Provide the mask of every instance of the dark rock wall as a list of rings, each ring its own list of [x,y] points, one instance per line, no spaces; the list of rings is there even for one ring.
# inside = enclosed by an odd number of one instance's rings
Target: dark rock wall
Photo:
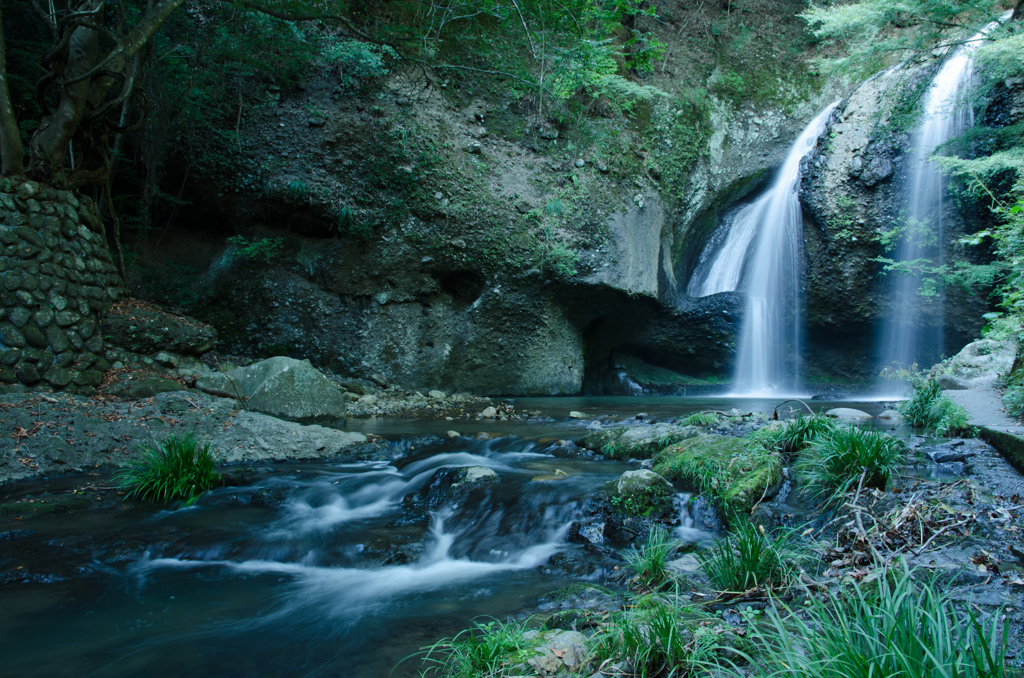
[[[109,364],[103,356],[104,342],[98,324],[103,314],[125,291],[102,235],[99,216],[90,199],[28,181],[18,183],[5,179],[0,182],[0,243],[4,247],[0,260],[0,382],[84,392],[99,385]]]

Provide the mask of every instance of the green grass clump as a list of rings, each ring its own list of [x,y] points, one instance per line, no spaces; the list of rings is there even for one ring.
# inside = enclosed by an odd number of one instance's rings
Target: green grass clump
[[[599,664],[611,661],[627,661],[633,669],[632,675],[647,678],[662,676],[684,677],[695,675],[709,667],[719,646],[714,632],[695,625],[692,631],[686,623],[695,621],[695,611],[671,603],[657,597],[644,597],[636,600],[631,609],[613,615],[606,631],[598,638],[595,650],[596,658]]]
[[[755,674],[748,668],[743,675],[759,675],[765,678],[877,678],[885,676],[907,678],[1003,678],[1008,629],[994,614],[990,624],[982,621],[967,605],[958,603],[928,584],[916,586],[911,572],[887,573],[879,578],[877,588],[858,585],[853,592],[811,599],[799,616],[787,607],[769,608],[766,624],[748,626],[749,634],[759,651],[753,663]]]
[[[530,620],[501,622],[493,619],[485,623],[474,621],[472,627],[464,630],[452,637],[443,639],[421,651],[425,668],[422,675],[439,675],[448,678],[474,678],[504,676],[509,667],[522,659],[521,654],[529,647],[524,635],[528,631]]]
[[[714,412],[698,412],[676,421],[677,425],[684,426],[710,427],[717,426],[721,422],[720,415]]]
[[[633,549],[626,557],[629,564],[637,573],[642,583],[646,586],[660,586],[668,581],[671,577],[666,565],[669,560],[679,546],[664,529],[652,526],[649,531],[647,542],[642,549]]]
[[[142,456],[139,461],[117,472],[114,477],[120,490],[128,490],[127,498],[137,497],[154,501],[167,502],[183,499],[185,506],[191,505],[200,495],[221,483],[221,475],[215,471],[216,451],[207,443],[201,443],[192,432],[180,435],[171,434],[162,442],[145,443],[142,447]]]
[[[1003,397],[1004,409],[1008,415],[1017,419],[1024,417],[1024,386],[1016,385],[1007,387]]]
[[[806,418],[800,412],[796,417],[788,420],[782,425],[763,427],[750,436],[752,441],[768,450],[774,450],[786,455],[791,456],[803,450],[817,437],[829,434],[835,431],[837,426],[834,420],[826,416],[818,414]]]
[[[801,456],[794,469],[804,482],[817,489],[817,495],[830,492],[835,496],[846,492],[857,485],[863,474],[865,487],[883,488],[904,460],[904,443],[886,434],[850,426],[838,427],[831,433],[815,438]]]
[[[927,429],[941,436],[952,436],[966,433],[970,428],[968,423],[969,415],[964,409],[942,393],[942,388],[934,377],[926,379],[910,379],[913,391],[910,399],[899,404],[897,409],[911,425]]]
[[[780,530],[770,534],[748,522],[739,524],[732,534],[721,540],[716,540],[715,544],[708,552],[697,553],[697,558],[715,588],[724,593],[739,594],[752,589],[763,588],[767,590],[776,589],[787,586],[792,576],[792,568],[787,562],[792,556],[789,546],[791,531]]]

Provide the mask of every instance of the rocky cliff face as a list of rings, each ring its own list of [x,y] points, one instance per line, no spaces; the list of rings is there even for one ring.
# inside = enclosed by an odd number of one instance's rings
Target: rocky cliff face
[[[825,373],[863,379],[876,376],[880,359],[876,352],[881,321],[895,312],[886,276],[877,258],[894,256],[884,245],[885,235],[904,219],[911,138],[906,131],[917,123],[911,114],[939,64],[934,62],[920,66],[892,68],[860,86],[837,110],[804,167],[800,197],[805,210],[806,292],[806,314],[808,329],[808,360],[811,366]],[[905,320],[918,323],[922,332],[945,333],[947,347],[952,351],[979,336],[982,323],[979,310],[985,308],[985,300],[953,285],[946,286],[944,297],[928,300],[922,296],[920,317]],[[958,242],[965,234],[979,230],[982,224],[953,200],[943,202],[943,261],[949,262],[971,256]],[[942,358],[930,355],[928,364]]]
[[[348,375],[381,374],[408,387],[453,389],[488,394],[548,394],[580,392],[586,372],[613,372],[612,351],[699,378],[729,373],[742,306],[732,294],[705,300],[688,300],[680,291],[689,276],[690,255],[708,235],[707,225],[724,206],[723,191],[741,198],[783,157],[793,137],[831,96],[824,92],[785,111],[717,106],[710,116],[709,150],[688,173],[685,191],[675,197],[639,150],[657,130],[620,134],[601,146],[581,147],[564,138],[573,133],[554,126],[534,126],[508,102],[463,98],[431,80],[424,84],[396,74],[377,97],[337,97],[330,88],[312,88],[271,100],[248,120],[245,167],[218,196],[205,189],[177,227],[159,243],[140,243],[145,260],[156,266],[168,259],[199,271],[205,300],[195,313],[218,328],[224,351],[258,355],[286,353]],[[279,256],[260,259],[223,240],[234,231],[251,244],[278,242]]]

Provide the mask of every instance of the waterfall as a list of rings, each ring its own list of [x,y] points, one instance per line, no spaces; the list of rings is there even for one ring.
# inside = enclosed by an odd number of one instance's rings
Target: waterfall
[[[695,298],[739,289],[747,294],[747,304],[740,336],[735,376],[735,392],[745,395],[769,394],[784,388],[796,388],[802,325],[800,310],[800,279],[802,267],[802,218],[798,195],[801,160],[815,145],[838,101],[822,111],[803,131],[790,150],[769,188],[753,202],[740,208],[726,217],[716,237],[708,243],[686,291]]]
[[[945,184],[938,166],[929,159],[940,145],[973,126],[973,110],[960,101],[973,72],[972,51],[999,22],[993,22],[951,54],[934,77],[923,99],[923,122],[912,137],[905,191],[904,232],[897,245],[895,262],[926,260],[941,265],[942,246],[945,236],[942,219]],[[880,345],[881,367],[907,367],[926,360],[926,366],[940,357],[943,351],[943,295],[940,289],[929,303],[919,292],[920,282],[914,275],[898,273],[890,276],[889,289],[893,305],[883,322]],[[922,332],[923,315],[928,303],[935,304],[935,332]]]

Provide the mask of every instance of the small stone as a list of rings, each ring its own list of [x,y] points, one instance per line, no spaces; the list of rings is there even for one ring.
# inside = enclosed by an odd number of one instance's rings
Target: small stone
[[[388,388],[389,384],[388,381],[384,375],[376,373],[369,376],[369,380],[382,388]]]
[[[497,416],[497,412],[496,408],[492,406],[489,406],[482,410],[480,414],[481,418],[492,419]]]
[[[20,307],[12,309],[7,315],[7,319],[19,329],[25,327],[31,317],[29,311]]]
[[[66,368],[57,366],[53,366],[43,374],[43,379],[55,387],[62,388],[70,384],[75,375],[72,371]]]
[[[378,402],[378,398],[373,395],[365,395],[360,397],[359,397],[357,402],[359,402],[369,406],[373,406]]]
[[[32,386],[38,383],[41,378],[35,366],[23,362],[16,371],[16,374],[18,381],[28,386]]]
[[[966,390],[970,389],[972,385],[968,380],[960,378],[950,374],[941,374],[936,379],[937,382],[942,389],[947,390]]]
[[[457,431],[453,430],[449,430],[446,434],[449,439],[453,439],[461,437],[461,433]]]
[[[46,336],[47,342],[55,354],[59,354],[68,350],[70,343],[65,333],[57,326],[51,324],[46,331]]]
[[[433,399],[439,400],[443,400],[446,398],[446,394],[444,392],[437,390],[432,390],[428,392],[428,396]]]
[[[581,412],[577,411],[570,411],[568,416],[573,419],[581,420],[587,418],[587,415]]]
[[[158,364],[167,368],[177,368],[179,364],[179,359],[175,356],[166,352],[160,352],[152,358]]]
[[[452,246],[461,249],[466,249],[467,245],[464,239],[460,238],[455,238],[450,241]]]
[[[43,332],[35,326],[30,325],[24,328],[23,333],[28,344],[33,347],[41,349],[47,347],[47,339]]]
[[[471,154],[480,154],[482,151],[482,145],[478,142],[471,142],[464,147],[465,151]]]
[[[0,340],[5,346],[16,348],[24,348],[27,344],[24,334],[12,325],[8,323],[4,323],[0,325]]]
[[[586,164],[585,160],[584,160],[580,158],[576,160],[574,164],[578,168],[583,168]]]
[[[27,200],[31,199],[37,195],[40,187],[39,184],[33,181],[26,181],[17,187],[16,192],[17,197],[23,200]]]

